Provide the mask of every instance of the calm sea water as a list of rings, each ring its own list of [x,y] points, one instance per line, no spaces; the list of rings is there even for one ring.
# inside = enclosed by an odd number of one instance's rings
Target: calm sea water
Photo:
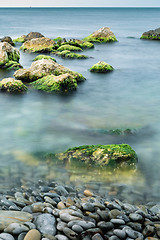
[[[50,38],[63,37],[68,39],[73,38],[81,39],[103,26],[109,26],[117,38],[119,42],[108,44],[96,44],[94,49],[83,52],[92,58],[84,60],[67,60],[56,57],[57,62],[84,75],[87,80],[79,86],[78,90],[69,96],[47,94],[31,90],[27,94],[20,96],[5,94],[0,94],[0,164],[2,184],[6,181],[6,186],[14,176],[18,179],[27,176],[46,178],[49,174],[47,166],[32,157],[35,153],[39,155],[43,152],[63,151],[70,147],[89,144],[129,143],[137,153],[139,158],[138,169],[143,179],[144,190],[154,195],[159,191],[160,147],[160,52],[160,42],[154,41],[140,40],[141,34],[145,31],[159,27],[160,17],[160,8],[154,8],[51,8],[9,9],[0,9],[1,37],[8,35],[15,38],[33,31],[37,31]],[[106,61],[116,69],[110,74],[94,74],[87,71],[91,66],[101,60]],[[102,129],[115,129],[117,128],[124,129],[128,128],[137,129],[137,133],[132,136],[111,136],[104,133]],[[30,54],[21,52],[20,62],[24,68],[28,68],[37,54]],[[0,79],[14,75],[12,71],[0,70]],[[129,184],[137,184],[136,177]],[[60,168],[58,173],[64,172],[68,170]]]

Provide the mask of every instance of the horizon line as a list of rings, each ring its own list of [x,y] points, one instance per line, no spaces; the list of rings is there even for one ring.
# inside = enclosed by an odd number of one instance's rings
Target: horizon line
[[[160,6],[0,6],[0,8],[160,8]]]

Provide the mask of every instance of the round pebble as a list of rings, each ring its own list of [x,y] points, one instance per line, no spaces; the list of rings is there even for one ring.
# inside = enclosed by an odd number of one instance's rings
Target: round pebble
[[[40,240],[41,239],[41,235],[39,231],[35,229],[33,229],[29,231],[26,235],[24,239],[25,240],[29,240],[33,239],[36,240]]]

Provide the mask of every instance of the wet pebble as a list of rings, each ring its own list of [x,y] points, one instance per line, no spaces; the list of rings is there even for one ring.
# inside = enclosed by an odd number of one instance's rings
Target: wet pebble
[[[25,240],[29,240],[33,239],[36,240],[40,240],[41,239],[41,235],[39,231],[35,229],[33,229],[29,231],[26,235],[24,239]]]
[[[0,240],[15,240],[15,239],[11,234],[7,233],[1,233],[0,236]]]
[[[34,223],[39,231],[43,234],[47,234],[54,235],[56,234],[56,221],[54,216],[50,214],[47,213],[39,215],[35,218]]]
[[[29,231],[29,228],[26,226],[22,224],[18,223],[11,223],[8,227],[4,229],[4,232],[13,234],[17,234],[17,235],[23,232],[25,232]]]

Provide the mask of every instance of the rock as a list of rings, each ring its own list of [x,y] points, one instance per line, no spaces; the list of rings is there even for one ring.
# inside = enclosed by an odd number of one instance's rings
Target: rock
[[[77,83],[73,76],[67,73],[57,76],[53,75],[49,75],[42,78],[31,83],[31,86],[38,90],[44,91],[47,92],[69,92],[77,89]]]
[[[117,218],[117,216],[120,216],[122,214],[121,211],[118,210],[118,209],[115,209],[111,210],[108,214],[111,220],[112,219]]]
[[[27,232],[22,232],[22,233],[18,235],[18,240],[24,240],[25,235],[26,237]]]
[[[49,59],[55,62],[56,62],[55,58],[51,57],[52,56],[43,55],[39,55],[32,60],[35,61],[43,59],[48,59],[49,61]]]
[[[93,65],[89,70],[91,72],[102,73],[106,73],[112,71],[113,71],[113,67],[107,63],[102,61],[99,61],[99,62]]]
[[[84,40],[91,42],[101,42],[99,43],[106,42],[112,42],[117,41],[116,37],[115,36],[111,30],[109,30],[111,29],[107,27],[103,27],[98,30],[94,32],[90,35],[89,36],[84,38]]]
[[[138,238],[142,238],[143,240],[143,236],[140,232],[132,230],[132,229],[128,227],[124,227],[122,230],[126,232],[127,236],[134,239]]]
[[[157,40],[160,40],[160,28],[158,28],[154,30],[150,30],[148,31],[143,33],[141,37],[141,39]]]
[[[103,240],[102,236],[98,233],[96,233],[92,238],[92,240]]]
[[[93,196],[93,194],[90,190],[86,189],[87,190],[83,190],[85,191],[83,192],[85,196],[89,197]]]
[[[0,39],[1,42],[7,42],[13,46],[14,46],[14,42],[13,42],[11,37],[7,36],[6,36]]]
[[[57,240],[69,240],[69,238],[63,235],[59,234],[55,236]]]
[[[13,234],[17,235],[23,232],[25,232],[29,231],[29,228],[26,226],[20,223],[12,223],[8,226],[6,226],[8,227],[4,229],[4,232]]]
[[[36,38],[41,38],[45,36],[38,32],[31,32],[25,36],[24,37],[24,41],[26,41]]]
[[[41,235],[39,231],[35,229],[33,229],[29,231],[26,235],[24,239],[25,240],[32,240],[32,239],[36,240],[40,240],[41,239]]]
[[[52,74],[58,76],[67,73],[73,76],[74,78],[77,82],[82,81],[86,80],[85,79],[82,75],[67,68],[55,62],[50,59],[42,59],[32,63],[30,68],[26,69],[21,69],[17,70],[14,74],[15,78],[20,80],[28,82],[32,82],[38,79]]]
[[[13,236],[11,234],[7,233],[1,233],[0,236],[0,240],[15,240]]]
[[[65,196],[68,196],[69,192],[68,194],[68,191],[65,189],[66,188],[61,185],[58,186],[53,189],[60,195],[63,196],[67,197]]]
[[[143,222],[143,218],[140,214],[132,213],[129,215],[129,217],[133,222],[137,222],[142,223]]]
[[[121,219],[112,219],[110,220],[112,224],[113,223],[115,225],[124,225],[125,223],[125,221]]]
[[[143,232],[142,232],[145,237],[152,236],[155,234],[155,227],[153,226],[147,225],[143,230]]]
[[[72,52],[68,50],[64,50],[62,51],[55,51],[54,54],[58,56],[62,56],[60,57],[65,58],[80,59],[86,59],[89,57],[83,54],[79,54]]]
[[[32,212],[34,213],[39,212],[43,212],[44,207],[45,207],[44,203],[40,202],[35,202],[37,203],[33,203],[31,206]]]
[[[158,204],[154,205],[151,209],[150,207],[150,211],[154,214],[160,214],[160,204]]]
[[[57,50],[57,51],[61,51],[60,52],[65,50],[74,51],[81,51],[83,50],[79,47],[74,46],[67,44],[63,44],[65,45],[61,45]]]
[[[19,93],[26,92],[28,88],[23,84],[21,80],[16,80],[12,78],[7,78],[3,79],[0,83],[0,91],[4,91],[9,92]]]
[[[121,239],[125,239],[126,237],[126,235],[125,231],[119,229],[115,229],[114,231],[113,229],[113,233],[118,237]]]
[[[50,214],[46,213],[44,214],[39,215],[35,218],[34,223],[35,224],[37,229],[43,234],[49,234],[54,236],[56,233],[56,221],[54,216]]]
[[[20,43],[24,43],[26,35],[22,35],[22,36],[17,38],[13,40],[13,43],[19,42]]]
[[[54,48],[55,42],[52,40],[48,38],[43,37],[39,38],[34,38],[30,40],[25,41],[21,47],[19,48],[24,51],[35,52],[50,52],[54,50]]]
[[[78,234],[82,232],[83,231],[85,230],[80,226],[75,224],[75,225],[72,226],[72,230]]]
[[[3,231],[8,226],[12,223],[23,223],[29,221],[31,221],[33,217],[32,216],[32,215],[26,212],[16,211],[5,211],[1,210],[0,213],[0,231]]]
[[[88,202],[86,203],[82,203],[82,207],[83,211],[95,212],[93,211],[95,210],[93,205],[94,204],[92,204]]]
[[[15,64],[15,62],[18,63],[20,58],[20,55],[19,50],[14,47],[7,42],[0,42],[0,67],[1,67],[5,68],[7,63],[11,65],[11,63]]]
[[[75,240],[79,239],[76,237],[78,237],[77,233],[70,229],[71,228],[65,227],[63,230],[64,234],[70,239]]]
[[[72,39],[67,43],[70,45],[76,46],[82,48],[82,49],[85,48],[89,48],[87,49],[94,48],[94,44],[90,42],[82,40],[76,39]]]
[[[109,222],[102,221],[98,223],[97,226],[103,231],[108,231],[113,229],[114,227],[113,223]]]
[[[62,232],[64,227],[67,227],[67,223],[62,221],[58,221],[57,226],[56,226],[58,231],[61,231]]]
[[[125,144],[114,144],[110,145],[86,145],[69,149],[63,153],[56,154],[56,157],[60,160],[66,161],[69,163],[76,164],[76,162],[80,161],[87,165],[87,164],[91,165],[91,164],[96,166],[116,168],[116,167],[129,168],[135,168],[137,160],[137,157],[135,152],[129,145]]]

